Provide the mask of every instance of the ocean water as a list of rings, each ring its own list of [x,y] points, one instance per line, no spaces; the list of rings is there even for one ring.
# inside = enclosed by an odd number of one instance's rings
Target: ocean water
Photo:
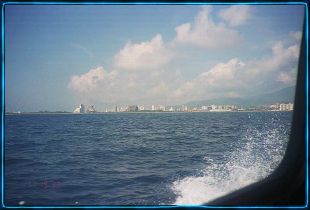
[[[5,115],[5,205],[162,205],[201,204],[261,179],[271,173],[277,166],[283,157],[289,137],[292,116],[292,112],[232,112],[228,113],[115,113],[75,115],[71,114],[35,114]]]

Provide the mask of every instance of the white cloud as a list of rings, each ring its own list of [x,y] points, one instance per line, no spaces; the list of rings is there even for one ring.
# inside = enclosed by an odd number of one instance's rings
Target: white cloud
[[[302,37],[302,32],[300,31],[291,31],[289,34],[289,36],[293,37],[295,40],[300,41]]]
[[[79,92],[81,93],[90,91],[96,88],[99,83],[103,80],[104,80],[106,74],[107,74],[105,70],[101,67],[97,67],[97,68],[89,70],[87,73],[79,76],[80,75],[75,75],[71,77],[69,82],[68,87],[69,88],[77,92]]]
[[[191,100],[197,100],[215,98],[244,96],[250,94],[257,94],[257,90],[269,88],[264,85],[269,81],[273,82],[277,81],[287,85],[293,85],[296,80],[296,68],[290,68],[297,65],[298,55],[299,50],[297,45],[293,45],[286,47],[284,47],[282,42],[276,42],[271,50],[271,55],[267,57],[258,60],[254,59],[246,61],[242,61],[238,58],[234,58],[224,63],[220,63],[200,74],[190,81],[185,82],[177,89],[173,92],[172,97],[181,98]]]
[[[173,59],[181,59],[176,56],[178,44],[189,44],[209,48],[227,47],[237,43],[240,39],[238,33],[223,23],[216,24],[210,16],[213,7],[204,6],[195,18],[195,22],[182,24],[176,28],[177,34],[176,39],[169,43],[164,43],[159,33],[149,41],[138,43],[127,43],[114,57],[113,70],[107,71],[102,67],[98,67],[80,75],[72,76],[67,87],[89,101],[95,101],[103,103],[125,104],[142,103],[146,105],[155,103],[172,104],[184,103],[190,101],[226,97],[239,97],[261,93],[263,89],[268,89],[268,84],[293,85],[296,80],[296,67],[299,54],[300,31],[290,32],[289,36],[295,38],[289,42],[277,41],[270,49],[270,53],[262,57],[245,60],[235,57],[216,64],[212,67],[199,73],[192,79],[185,79],[180,71],[173,72],[172,66],[166,65]],[[220,15],[224,20],[237,11],[241,11],[241,15],[233,19],[226,20],[231,26],[244,25],[248,18],[249,8],[237,6],[221,11]],[[192,66],[197,69],[197,64]],[[182,59],[188,59],[185,55]]]
[[[282,83],[292,84],[294,80],[293,79],[288,73],[280,73],[277,79],[277,81],[284,82]]]
[[[240,70],[244,69],[245,64],[241,61],[236,58],[233,58],[226,63],[222,63],[218,64],[212,68],[208,71],[203,73],[200,75],[200,79],[202,79],[207,82],[208,85],[215,86],[222,86],[220,87],[226,86],[231,87],[231,86],[238,75],[237,74]]]
[[[294,68],[289,71],[287,72],[281,72],[278,76],[276,80],[277,81],[281,82],[288,85],[292,85],[296,84],[297,74],[297,69]]]
[[[233,58],[226,63],[220,63],[216,65],[210,69],[200,74],[192,80],[187,82],[173,93],[179,97],[187,98],[190,100],[198,100],[210,98],[229,97],[240,95],[234,91],[238,91],[242,88],[247,87],[244,81],[240,80],[240,76],[245,70],[245,64],[237,58]]]
[[[248,60],[246,63],[247,69],[242,75],[242,79],[249,81],[249,83],[253,85],[256,83],[262,84],[262,81],[266,80],[270,77],[274,76],[278,72],[283,72],[287,71],[291,69],[291,65],[297,65],[297,61],[299,56],[299,45],[295,44],[285,47],[282,41],[278,41],[271,47],[271,53],[272,54],[258,60],[256,59]]]
[[[219,12],[219,16],[224,20],[231,26],[233,27],[236,26],[244,25],[248,20],[251,16],[250,10],[250,6],[244,5],[234,5],[226,9],[224,9]]]
[[[212,11],[212,6],[203,6],[201,10],[195,18],[194,23],[187,23],[177,26],[175,30],[177,34],[175,40],[176,42],[186,44],[191,44],[197,46],[209,48],[216,48],[229,47],[234,45],[240,42],[241,38],[238,33],[238,32],[232,29],[227,27],[225,24],[221,23],[218,24],[214,22],[210,15]]]
[[[295,44],[290,46],[286,48],[284,47],[283,42],[280,41],[276,43],[275,44],[272,48],[272,57],[269,59],[264,60],[264,64],[262,67],[267,70],[277,69],[285,64],[289,63],[292,61],[296,60],[299,56],[299,45]]]
[[[272,47],[269,55],[260,59],[252,59],[244,61],[238,58],[233,58],[225,62],[218,63],[211,68],[197,75],[194,79],[186,80],[179,71],[174,72],[164,71],[127,71],[119,70],[107,71],[102,67],[91,69],[84,74],[72,76],[68,85],[69,88],[81,96],[89,100],[119,104],[142,103],[146,104],[159,103],[176,104],[194,100],[198,100],[225,97],[241,97],[250,94],[257,94],[261,88],[265,88],[266,81],[279,82],[285,85],[293,85],[296,79],[296,69],[298,54],[298,45],[284,46],[282,42],[277,42]]]
[[[79,75],[75,75],[71,77],[68,86],[69,89],[76,93],[78,97],[83,99],[83,101],[94,101],[102,103],[109,103],[124,104],[141,102],[146,103],[156,102],[161,103],[165,101],[167,97],[167,94],[175,84],[179,83],[178,76],[174,77],[175,81],[170,81],[169,74],[163,71],[150,72],[126,71],[114,70],[109,72],[105,71],[103,67],[99,67],[95,69],[91,69],[86,73]]]
[[[128,43],[115,55],[114,60],[114,67],[117,69],[123,69],[132,71],[145,70],[151,70],[159,68],[167,63],[171,60],[173,56],[172,52],[168,49],[164,43],[160,34],[157,34],[152,40],[148,42],[144,42],[137,44]]]

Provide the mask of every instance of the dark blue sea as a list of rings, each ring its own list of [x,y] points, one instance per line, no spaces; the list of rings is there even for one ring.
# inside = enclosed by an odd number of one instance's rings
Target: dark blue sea
[[[27,114],[5,115],[5,205],[139,205],[201,204],[261,179],[271,173],[277,166],[283,157],[289,137],[292,116],[292,112],[240,112],[212,113],[115,113],[93,114]]]

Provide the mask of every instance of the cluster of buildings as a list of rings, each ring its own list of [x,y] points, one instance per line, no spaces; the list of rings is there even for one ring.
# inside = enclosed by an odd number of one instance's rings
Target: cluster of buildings
[[[105,112],[136,112],[140,111],[159,112],[204,112],[208,111],[213,112],[237,111],[241,109],[237,109],[237,106],[233,105],[214,105],[197,107],[191,108],[186,105],[172,106],[159,105],[161,104],[158,105],[151,105],[150,107],[146,108],[142,105],[130,105],[125,107],[121,107],[115,106],[114,109],[106,109]]]
[[[93,105],[87,106],[83,105],[85,104],[80,104],[80,106],[76,108],[73,112],[74,113],[96,113],[96,111]]]
[[[235,105],[213,105],[215,104],[207,106],[195,107],[191,110],[194,111],[203,111],[218,112],[235,111],[241,111],[241,108],[239,108]]]
[[[166,107],[163,105],[152,105],[151,108],[152,111],[166,111]]]
[[[184,105],[178,106],[173,106],[157,105],[152,105],[151,107],[151,111],[161,111],[176,112],[174,111],[181,112],[179,111],[184,112],[185,112],[189,111],[188,106]]]
[[[106,108],[105,112],[131,112],[146,111],[151,112],[149,111],[158,112],[172,112],[179,111],[184,112],[189,111],[188,107],[185,105],[183,105],[179,107],[174,106],[156,105],[151,105],[151,106],[147,108],[143,105],[131,105],[124,107],[120,107],[116,106],[112,109],[110,109]]]
[[[276,104],[260,106],[258,107],[253,107],[243,108],[242,106],[230,105],[205,105],[198,107],[193,107],[191,108],[186,105],[173,106],[157,105],[152,105],[146,108],[145,106],[141,105],[130,105],[122,107],[116,106],[112,108],[106,108],[104,112],[145,112],[143,111],[150,112],[219,112],[242,111],[292,111],[294,107],[293,108],[293,103],[276,103]],[[75,109],[72,113],[97,113],[93,105],[87,106],[80,104],[80,106]]]
[[[279,111],[292,111],[294,108],[294,104],[292,103],[275,103],[277,104],[273,104],[269,106],[270,110]]]

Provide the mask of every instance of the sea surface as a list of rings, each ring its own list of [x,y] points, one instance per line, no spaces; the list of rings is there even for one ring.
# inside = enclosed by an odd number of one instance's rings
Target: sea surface
[[[29,114],[5,115],[5,195],[5,205],[149,205],[201,204],[261,179],[271,173],[277,166],[283,157],[289,137],[292,117],[292,112],[229,112],[225,113],[115,113],[93,114]]]

